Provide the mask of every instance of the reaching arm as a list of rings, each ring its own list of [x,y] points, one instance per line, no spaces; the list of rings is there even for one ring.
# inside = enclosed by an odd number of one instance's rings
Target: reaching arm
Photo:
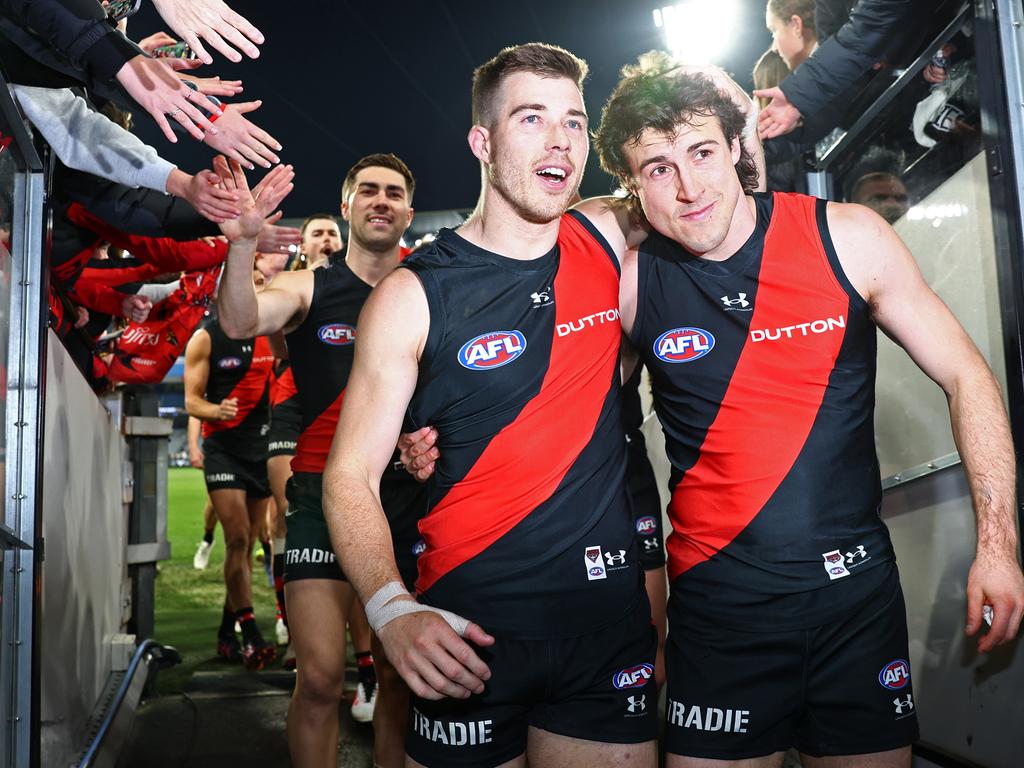
[[[1015,513],[1015,455],[1008,420],[995,377],[969,336],[939,297],[927,285],[908,249],[881,217],[863,206],[829,203],[827,220],[843,268],[870,306],[874,320],[884,332],[903,347],[923,372],[941,386],[948,399],[953,434],[970,488],[977,524],[977,551],[968,579],[967,634],[974,635],[981,626],[983,605],[991,605],[994,617],[990,631],[978,643],[982,653],[1015,637],[1024,611],[1024,581],[1018,561]]]
[[[222,232],[230,242],[224,275],[218,294],[219,320],[224,331],[232,338],[245,338],[273,333],[295,327],[305,316],[312,297],[313,273],[282,273],[258,297],[253,286],[252,274],[258,238],[267,217],[292,189],[291,179],[294,175],[290,166],[276,166],[251,192],[241,166],[235,161],[228,162],[222,157],[217,157],[215,164],[224,187],[238,195],[241,214],[238,218],[221,224]]]
[[[395,448],[406,409],[417,382],[419,356],[429,327],[429,313],[422,287],[414,274],[400,269],[383,280],[372,293],[359,318],[355,361],[346,389],[345,400],[324,475],[324,510],[334,548],[344,571],[365,605],[383,586],[400,581],[387,521],[380,503],[379,482]],[[378,629],[378,635],[392,662],[417,696],[433,699],[449,696],[463,698],[482,691],[489,672],[470,647],[441,617],[427,611],[400,615]],[[481,646],[493,642],[478,626],[470,624],[464,636]],[[401,595],[395,600],[412,600],[412,595]]]
[[[15,85],[12,89],[20,105],[28,118],[44,137],[65,165],[134,187],[145,187],[163,192],[166,188],[168,177],[175,166],[159,156],[156,150],[90,107],[85,100],[68,89],[41,88]]]

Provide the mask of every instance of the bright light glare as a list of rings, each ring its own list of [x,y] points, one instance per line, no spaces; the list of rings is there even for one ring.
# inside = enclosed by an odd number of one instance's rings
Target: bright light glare
[[[689,64],[716,64],[727,53],[732,43],[737,11],[735,0],[686,0],[675,5],[653,10],[655,26],[664,30],[666,48],[680,61]]]

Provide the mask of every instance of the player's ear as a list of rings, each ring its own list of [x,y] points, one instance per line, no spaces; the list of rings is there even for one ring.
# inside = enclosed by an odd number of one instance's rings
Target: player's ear
[[[347,201],[343,201],[340,205],[340,212],[343,219],[347,222],[350,218],[350,207]]]
[[[491,154],[489,130],[481,125],[474,125],[470,130],[468,136],[468,142],[472,152],[477,159],[484,163],[491,163],[490,154]]]

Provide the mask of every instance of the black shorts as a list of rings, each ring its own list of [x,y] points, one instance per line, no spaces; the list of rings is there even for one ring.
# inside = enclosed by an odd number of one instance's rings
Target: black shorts
[[[627,461],[626,480],[629,499],[634,514],[638,560],[643,570],[651,570],[663,567],[666,562],[662,521],[661,503],[654,471],[649,459],[642,433],[638,430],[626,435],[627,445]]]
[[[203,445],[204,457],[204,475],[208,492],[225,489],[239,489],[245,491],[247,497],[264,498],[271,496],[267,471],[265,454],[238,455],[233,451],[229,452],[207,439]]]
[[[306,579],[318,579],[347,580],[337,560],[331,543],[322,505],[322,475],[317,473],[297,472],[287,481],[286,490],[288,505],[286,513],[285,582]]]
[[[905,607],[895,565],[889,577],[869,598],[851,606],[840,620],[807,630],[773,631],[762,623],[745,632],[703,621],[689,612],[681,619],[682,607],[670,598],[666,654],[667,694],[665,746],[668,753],[693,757],[732,760],[767,755],[793,747],[812,756],[837,756],[881,752],[909,745],[918,738],[918,726],[911,682]]]
[[[657,641],[645,596],[618,621],[591,634],[569,639],[532,640],[498,637],[492,647],[475,649],[493,673],[483,693],[464,700],[446,699],[431,702],[414,696],[406,741],[406,754],[421,764],[429,767],[466,766],[481,768],[500,765],[525,752],[529,726],[569,737],[606,743],[644,743],[657,737],[657,693],[653,667]]]
[[[301,432],[301,410],[297,399],[288,399],[272,409],[271,414],[270,428],[268,434],[268,458],[282,455],[294,457],[299,436]]]

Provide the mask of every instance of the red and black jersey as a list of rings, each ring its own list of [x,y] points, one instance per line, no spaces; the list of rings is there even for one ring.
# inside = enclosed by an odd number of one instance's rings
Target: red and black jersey
[[[274,360],[267,338],[263,336],[238,340],[231,339],[224,332],[215,318],[205,324],[204,329],[210,334],[211,348],[206,398],[210,402],[216,404],[227,398],[238,398],[238,413],[234,419],[203,421],[202,432],[205,441],[214,441],[217,446],[225,450],[237,450],[248,457],[266,453],[266,434],[269,421],[269,386]]]
[[[312,271],[314,285],[309,311],[302,323],[285,337],[302,417],[302,427],[292,464],[293,472],[322,473],[333,438],[353,360],[357,318],[372,288],[352,272],[342,257]]]
[[[643,591],[634,548],[633,526],[624,483],[625,447],[620,416],[618,262],[587,218],[572,212],[562,218],[556,247],[538,259],[523,262],[483,250],[449,230],[442,230],[436,241],[412,254],[402,265],[418,275],[427,298],[431,320],[407,424],[411,430],[428,424],[438,428],[441,458],[429,483],[429,513],[419,526],[426,547],[419,559],[418,591],[427,603],[452,610],[493,631],[525,637],[565,637],[583,634],[620,619]]]
[[[352,272],[342,256],[330,260],[328,265],[312,271],[314,284],[309,312],[301,324],[286,336],[291,369],[301,412],[302,428],[291,464],[293,472],[322,473],[334,435],[353,361],[358,315],[373,288]],[[391,528],[396,531],[415,530],[415,524],[425,511],[425,492],[423,486],[407,473],[395,456],[381,477],[381,500]]]
[[[761,619],[774,630],[820,625],[848,609],[885,579],[894,557],[887,530],[878,517],[881,489],[873,426],[876,332],[867,305],[843,273],[828,231],[825,202],[800,194],[755,195],[757,226],[743,248],[723,262],[696,258],[673,242],[654,233],[640,249],[637,316],[632,340],[651,373],[656,409],[663,428],[672,469],[669,515],[674,529],[667,542],[673,593],[687,609],[739,627]]]
[[[273,408],[293,400],[298,394],[291,365],[289,360],[282,360],[277,363],[276,369],[272,375],[270,392],[271,406]]]

